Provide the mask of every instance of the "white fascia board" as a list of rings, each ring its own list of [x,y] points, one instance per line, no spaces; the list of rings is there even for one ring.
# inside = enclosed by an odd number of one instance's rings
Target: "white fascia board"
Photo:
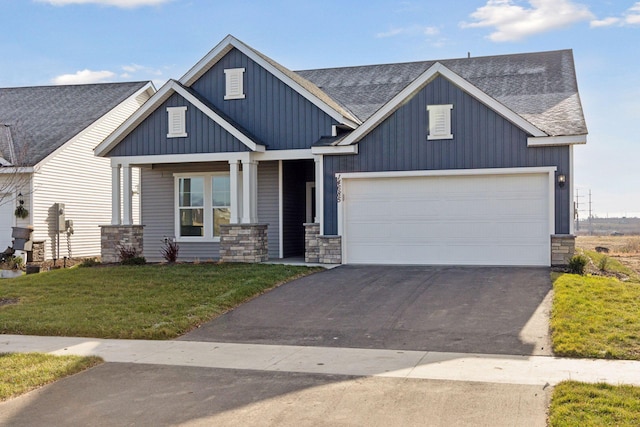
[[[257,161],[264,161],[287,160],[314,159],[314,157],[311,149],[293,149],[291,150],[269,150],[262,152],[256,153],[251,157]]]
[[[9,166],[7,167],[0,167],[0,175],[3,174],[25,174],[32,173],[36,171],[36,167],[23,167]]]
[[[115,156],[110,158],[112,166],[123,165],[121,166],[133,165],[145,165],[156,164],[179,163],[213,162],[226,161],[240,161],[250,159],[251,152],[226,152],[224,153],[201,153],[179,154],[152,155],[130,156]]]
[[[526,120],[469,82],[440,63],[438,62],[433,65],[395,96],[348,136],[339,142],[337,145],[349,145],[357,142],[365,136],[389,116],[412,96],[440,74],[449,80],[461,89],[477,99],[531,135],[538,137],[546,136],[548,135]]]
[[[334,119],[340,123],[355,129],[361,123],[344,116],[315,95],[289,77],[259,55],[255,51],[239,40],[229,34],[226,38],[214,48],[182,77],[178,80],[184,86],[189,87],[233,48],[237,49],[308,100]]]
[[[558,169],[554,166],[547,167],[530,167],[508,168],[491,168],[469,169],[424,170],[400,171],[364,172],[336,173],[343,179],[359,179],[380,178],[411,177],[428,177],[451,176],[466,176],[489,175],[504,175],[527,174],[553,174]]]
[[[527,147],[544,146],[560,146],[564,145],[587,144],[587,135],[585,134],[583,135],[557,136],[531,137],[527,138]]]
[[[265,145],[257,144],[232,125],[187,91],[180,85],[175,82],[172,82],[173,89],[184,98],[205,114],[241,142],[251,150],[261,152],[265,151]]]
[[[354,145],[343,146],[339,145],[335,146],[322,146],[312,147],[311,150],[312,153],[318,155],[347,155],[358,154],[358,145],[354,144]]]

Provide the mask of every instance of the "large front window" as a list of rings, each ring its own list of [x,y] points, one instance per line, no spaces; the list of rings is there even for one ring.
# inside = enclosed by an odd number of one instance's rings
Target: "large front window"
[[[176,176],[177,211],[176,226],[176,234],[184,240],[218,240],[220,235],[220,225],[230,223],[231,210],[230,205],[230,179],[228,174],[224,173],[211,174],[194,176]]]

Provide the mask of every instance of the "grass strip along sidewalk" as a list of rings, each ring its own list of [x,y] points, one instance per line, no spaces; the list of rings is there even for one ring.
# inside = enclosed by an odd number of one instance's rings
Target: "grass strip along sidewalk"
[[[0,401],[9,399],[55,381],[60,378],[74,374],[103,362],[99,357],[61,356],[56,356],[38,353],[14,354],[0,354]]]
[[[319,270],[300,266],[253,264],[205,264],[190,264],[75,268],[25,276],[0,282],[0,299],[11,302],[0,306],[0,333],[51,336],[81,336],[101,338],[146,339],[169,339],[174,338],[248,300],[280,284]]]

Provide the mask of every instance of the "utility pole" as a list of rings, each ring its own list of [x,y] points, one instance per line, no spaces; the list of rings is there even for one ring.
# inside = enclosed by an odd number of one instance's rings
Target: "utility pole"
[[[589,191],[589,218],[589,235],[593,235],[592,213],[592,201],[591,188]]]
[[[576,231],[580,231],[580,218],[579,214],[580,208],[580,200],[579,189],[576,188],[576,192],[574,206],[574,214],[576,226]]]

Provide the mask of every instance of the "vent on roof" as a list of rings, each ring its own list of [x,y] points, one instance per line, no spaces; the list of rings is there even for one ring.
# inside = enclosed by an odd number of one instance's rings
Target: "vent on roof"
[[[226,69],[224,70],[226,82],[226,93],[224,98],[225,100],[240,99],[244,99],[245,97],[243,87],[243,75],[246,69],[242,68],[237,68],[233,69]]]
[[[186,128],[186,114],[187,106],[182,106],[180,107],[167,107],[168,119],[168,131],[167,138],[187,137]]]
[[[453,104],[447,104],[443,105],[428,105],[427,110],[429,114],[429,133],[427,136],[427,140],[448,139],[453,139],[453,135],[451,131],[451,111],[453,108]]]

